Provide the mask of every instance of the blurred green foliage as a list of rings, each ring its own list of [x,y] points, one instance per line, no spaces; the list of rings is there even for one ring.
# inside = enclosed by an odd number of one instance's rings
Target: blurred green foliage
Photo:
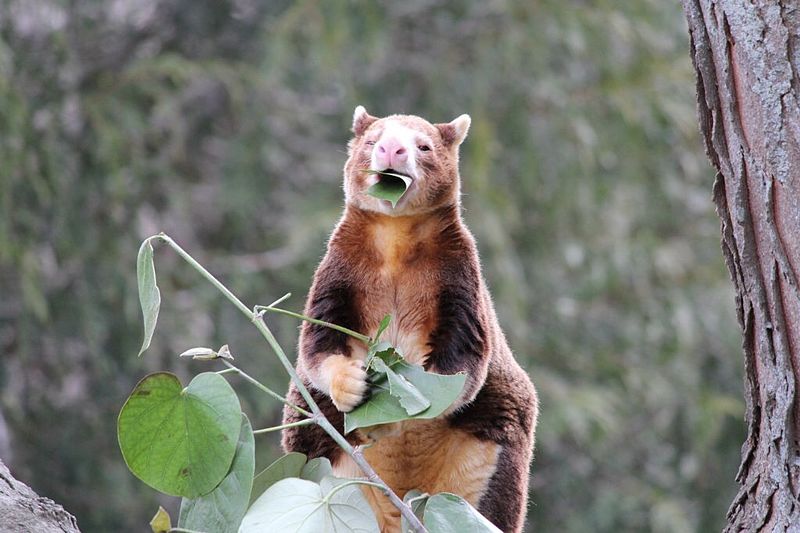
[[[694,113],[694,84],[683,17],[676,3],[549,0],[355,2],[226,0],[0,0],[0,391],[0,455],[20,478],[75,513],[84,531],[141,531],[156,509],[156,495],[126,471],[115,438],[116,415],[134,384],[149,370],[173,370],[185,379],[205,366],[176,360],[190,346],[229,343],[241,366],[277,389],[288,380],[250,325],[166,249],[156,250],[156,261],[164,303],[152,350],[137,360],[141,329],[135,285],[135,256],[141,239],[164,229],[251,304],[267,304],[288,290],[296,295],[287,305],[298,309],[342,205],[341,173],[352,110],[359,103],[378,116],[402,111],[442,122],[467,111],[474,123],[461,153],[465,216],[478,239],[484,269],[510,343],[540,390],[542,412],[531,485],[530,529],[542,531],[711,531],[723,526],[743,436],[739,339],[710,196],[712,174],[701,151]],[[245,409],[257,428],[277,422],[280,407],[240,384]],[[275,316],[269,322],[288,351],[295,345],[297,323]],[[259,466],[279,455],[275,437],[259,438]]]

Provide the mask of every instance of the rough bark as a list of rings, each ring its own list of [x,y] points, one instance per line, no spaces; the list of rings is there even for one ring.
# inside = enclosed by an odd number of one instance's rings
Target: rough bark
[[[723,254],[735,288],[738,317],[743,334],[747,435],[736,480],[741,486],[728,512],[726,531],[800,531],[800,453],[798,443],[800,424],[797,389],[800,367],[800,291],[797,286],[800,261],[800,117],[797,98],[800,87],[800,11],[795,0],[683,0],[691,38],[691,54],[697,77],[698,116],[708,155],[717,172],[712,194],[721,221]]]
[[[13,477],[6,466],[0,460],[0,531],[5,532],[69,533],[80,533],[75,518],[59,505],[48,498],[40,497],[29,487]]]

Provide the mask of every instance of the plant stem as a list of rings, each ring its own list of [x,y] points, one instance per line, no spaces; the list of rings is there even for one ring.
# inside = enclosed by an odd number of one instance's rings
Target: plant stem
[[[222,362],[229,368],[225,370],[228,370],[236,372],[243,378],[248,381],[267,394],[287,405],[296,411],[308,417],[313,417],[312,413],[294,404],[279,394],[273,391],[263,384],[228,361],[224,360]]]
[[[384,490],[386,489],[386,486],[378,483],[374,483],[370,481],[363,480],[357,479],[353,479],[336,486],[324,497],[324,501],[329,501],[332,496],[338,491],[348,486],[356,485],[357,484],[371,486]]]
[[[406,505],[382,480],[365,459],[360,446],[355,448],[333,426],[321,411],[281,347],[264,321],[261,313],[252,311],[237,297],[170,237],[164,233],[157,235],[213,285],[246,316],[251,320],[273,350],[313,414],[306,415],[315,418],[318,425],[349,455],[365,474],[370,482],[383,486],[385,494],[408,522],[414,533],[428,533],[425,528],[413,512],[410,506]],[[266,392],[277,396],[283,402],[288,404],[287,400],[272,391],[227,361],[222,362],[231,368],[236,368],[240,375]],[[369,343],[369,338],[356,332],[349,330],[344,332]],[[320,325],[328,325],[340,330],[347,329],[317,320]],[[304,319],[308,318],[283,310],[279,311]],[[266,308],[271,311],[278,308]]]
[[[430,497],[430,494],[426,492],[421,494],[420,495],[413,498],[409,499],[407,503],[410,505],[420,500],[425,499]]]
[[[276,306],[291,297],[291,293],[287,293],[281,297],[273,302],[267,306],[265,307],[272,307]]]
[[[372,338],[344,327],[331,323],[309,317],[308,316],[280,308],[274,307],[275,303],[269,306],[255,306],[256,312],[265,311],[275,312],[296,318],[318,325],[330,328],[341,332],[360,340],[368,345],[372,342]]]
[[[222,375],[230,373],[238,373],[238,369],[236,368],[229,368],[231,367],[215,372],[219,375]]]
[[[308,418],[294,422],[266,428],[252,431],[254,435],[263,434],[280,430],[288,428],[308,425],[315,424],[316,420],[313,418]]]
[[[276,354],[292,380],[297,386],[299,391],[313,412],[318,412],[314,408],[316,404],[299,377],[272,333],[266,325],[260,315],[250,310],[241,300],[182,248],[168,235],[162,233],[158,236],[171,247],[196,270],[221,292],[232,303],[246,316],[252,321]],[[250,379],[254,384],[259,382],[251,378]],[[259,383],[258,386],[268,389]],[[243,371],[239,370],[240,374],[244,375]]]

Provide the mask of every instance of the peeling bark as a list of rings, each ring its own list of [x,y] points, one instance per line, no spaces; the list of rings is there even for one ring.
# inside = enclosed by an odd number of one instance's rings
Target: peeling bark
[[[800,446],[798,442],[800,419],[796,389],[800,372],[800,289],[798,285],[800,258],[800,115],[798,104],[800,80],[800,8],[794,0],[683,0],[691,41],[691,54],[697,77],[698,117],[708,156],[717,172],[712,195],[721,221],[723,254],[735,288],[737,313],[743,336],[747,435],[736,480],[741,487],[728,512],[726,531],[800,531]]]
[[[60,533],[80,533],[75,518],[56,503],[49,499],[39,496],[28,486],[14,478],[6,466],[0,460],[0,531],[17,532]]]

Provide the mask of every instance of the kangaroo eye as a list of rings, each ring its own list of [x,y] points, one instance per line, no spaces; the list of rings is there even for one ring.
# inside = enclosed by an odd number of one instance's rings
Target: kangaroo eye
[[[427,145],[423,144],[418,146],[418,149],[425,152],[430,151],[430,147]]]
[[[372,140],[367,140],[369,141],[365,141],[365,144],[371,146],[376,144],[376,141]]]

